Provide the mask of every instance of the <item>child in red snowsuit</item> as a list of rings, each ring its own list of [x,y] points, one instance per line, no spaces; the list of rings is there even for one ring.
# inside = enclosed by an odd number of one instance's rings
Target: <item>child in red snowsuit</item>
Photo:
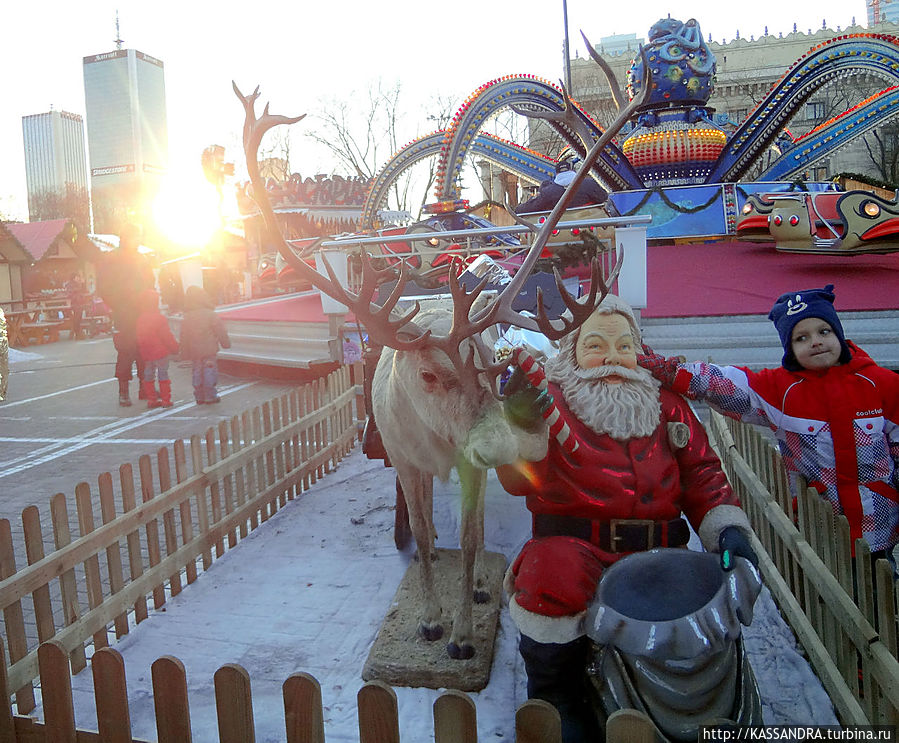
[[[746,368],[702,363],[677,363],[648,351],[638,362],[678,393],[704,401],[726,415],[748,423],[768,426],[775,435],[788,473],[801,476],[830,502],[836,513],[846,515],[853,541],[864,536],[875,556],[891,558],[899,536],[899,375],[877,365],[865,352],[846,339],[834,306],[833,284],[825,287],[786,294],[779,298],[768,316],[778,330],[784,350],[782,367],[754,372]]]
[[[180,346],[170,329],[167,318],[159,311],[159,294],[150,288],[139,294],[138,303],[140,313],[137,320],[136,333],[139,353],[144,362],[141,384],[141,390],[148,402],[148,408],[165,407],[172,407],[171,386],[168,370],[170,356],[178,352]],[[158,392],[156,385],[158,378]]]

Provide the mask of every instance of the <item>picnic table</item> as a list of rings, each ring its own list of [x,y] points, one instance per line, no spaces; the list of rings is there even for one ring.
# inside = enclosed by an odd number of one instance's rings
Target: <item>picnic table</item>
[[[24,345],[21,327],[22,323],[33,314],[26,310],[4,310],[4,314],[7,322],[7,337],[9,346],[14,347]]]
[[[12,347],[17,347],[59,341],[61,332],[67,331],[74,337],[72,306],[66,298],[52,297],[44,299],[28,299],[12,303],[9,309],[4,308],[7,324],[8,343]],[[92,337],[101,333],[111,332],[112,324],[105,305],[90,298],[83,307],[83,314],[81,322],[81,331]]]
[[[74,338],[75,333],[72,320],[72,306],[67,297],[61,296],[51,296],[43,298],[26,298],[3,306],[7,325],[7,334],[10,346],[27,346],[33,343],[51,343],[59,340],[61,332],[68,331],[70,336]],[[104,333],[112,332],[112,324],[107,307],[100,300],[88,295],[82,307],[81,331],[91,337]]]
[[[70,326],[70,319],[65,319],[64,308],[59,308],[49,311],[41,305],[25,309],[5,311],[9,346],[26,346],[32,343],[41,343],[58,341],[60,331]]]

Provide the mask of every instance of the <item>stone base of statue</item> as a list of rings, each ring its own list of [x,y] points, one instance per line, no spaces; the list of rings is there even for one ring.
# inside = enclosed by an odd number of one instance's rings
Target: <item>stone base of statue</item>
[[[476,577],[489,594],[489,602],[473,604],[473,633],[475,656],[466,660],[454,660],[447,655],[446,646],[450,636],[461,570],[461,554],[459,550],[436,549],[437,558],[434,562],[434,577],[437,594],[447,601],[442,607],[444,637],[431,643],[417,634],[421,600],[418,562],[412,561],[399,586],[362,671],[362,678],[367,681],[377,679],[392,686],[450,688],[462,691],[481,691],[489,681],[501,604],[502,582],[506,567],[505,555],[484,551]]]
[[[760,695],[741,640],[741,626],[751,623],[753,606],[762,585],[758,573],[744,558],[738,558],[736,567],[727,573],[720,568],[719,555],[666,548],[632,555],[611,566],[601,579],[587,629],[597,648],[588,672],[594,695],[594,706],[602,723],[619,709],[633,709],[645,713],[655,725],[661,741],[696,741],[702,724],[736,723],[742,725],[762,725]]]

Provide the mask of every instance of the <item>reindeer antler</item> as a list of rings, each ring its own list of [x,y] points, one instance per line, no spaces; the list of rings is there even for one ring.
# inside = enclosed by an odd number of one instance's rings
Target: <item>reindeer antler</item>
[[[644,64],[644,83],[639,94],[619,113],[615,120],[603,133],[587,153],[579,170],[543,224],[523,263],[498,300],[500,305],[496,311],[496,321],[509,323],[527,329],[546,333],[569,332],[575,325],[566,329],[553,326],[543,309],[542,298],[539,303],[537,320],[523,316],[511,308],[512,301],[522,289],[558,221],[594,163],[604,148],[620,130],[633,114],[645,101],[649,93],[649,74],[648,65]],[[556,281],[566,305],[575,317],[585,320],[609,291],[608,286],[613,283],[620,269],[620,258],[608,280],[608,284],[601,281],[602,294],[596,302],[595,280],[599,275],[599,258],[593,258],[591,292],[583,302],[579,302],[566,292],[556,271]],[[640,55],[646,56],[641,46]]]
[[[298,256],[283,237],[259,172],[257,154],[263,135],[274,126],[294,123],[306,116],[290,117],[270,114],[267,103],[260,118],[255,115],[255,104],[261,90],[257,86],[253,93],[245,96],[232,80],[232,85],[245,110],[243,140],[248,172],[253,188],[253,197],[260,209],[269,232],[279,238],[278,251],[298,275],[302,276],[322,292],[353,309],[369,330],[370,337],[377,343],[402,350],[412,350],[422,347],[430,333],[409,323],[419,309],[418,304],[399,319],[390,320],[390,312],[395,306],[408,279],[408,268],[401,268],[399,280],[390,300],[382,308],[370,302],[378,285],[394,277],[394,269],[376,269],[372,264],[370,256],[363,252],[363,285],[359,295],[353,294],[342,287],[329,263],[324,261],[328,277],[324,277]],[[398,333],[399,327],[406,327],[409,339],[401,340]],[[302,253],[307,254],[318,245],[314,243],[312,247]]]
[[[602,70],[606,77],[616,109],[620,111],[624,104],[625,98],[611,68],[608,64],[598,53],[582,30],[581,35],[587,47],[588,52],[592,58]]]
[[[582,144],[579,148],[573,145],[577,144],[567,136],[564,137],[575,149],[579,149],[578,155],[583,155],[593,138],[593,132],[587,124],[578,114],[576,108],[571,99],[568,91],[560,81],[560,86],[562,90],[563,104],[562,111],[553,111],[532,106],[511,105],[512,110],[522,115],[552,122],[563,126],[579,139]]]
[[[238,98],[242,101],[246,113],[243,134],[243,141],[245,152],[251,151],[256,153],[264,135],[268,130],[278,125],[295,123],[303,119],[306,114],[295,117],[289,117],[269,114],[269,104],[265,106],[262,117],[257,119],[255,115],[255,103],[260,94],[260,89],[258,85],[252,94],[244,96],[237,86],[236,82],[232,81],[232,86]],[[248,169],[252,168],[258,177],[258,161],[254,158],[252,163],[248,162]],[[253,180],[251,172],[251,181]]]
[[[512,302],[522,288],[572,197],[603,149],[645,99],[649,92],[648,67],[644,60],[644,84],[639,95],[619,115],[589,150],[579,171],[539,230],[524,261],[511,281],[488,306],[471,316],[472,308],[488,282],[486,276],[470,293],[460,284],[460,267],[450,270],[449,285],[453,301],[453,322],[448,335],[436,335],[415,325],[413,320],[420,310],[419,303],[403,315],[395,317],[393,312],[410,277],[409,267],[401,263],[398,281],[382,307],[370,301],[379,286],[395,276],[394,269],[377,269],[370,254],[362,252],[363,281],[358,295],[341,286],[329,262],[324,261],[328,277],[324,277],[297,256],[283,237],[260,177],[257,159],[258,148],[264,133],[276,125],[293,123],[304,118],[271,115],[267,104],[260,118],[255,115],[255,104],[260,89],[245,97],[234,83],[232,84],[245,109],[244,144],[248,171],[256,200],[269,231],[280,238],[278,250],[291,267],[321,291],[351,308],[375,342],[399,350],[415,350],[427,345],[441,350],[447,355],[462,378],[472,378],[480,374],[497,376],[505,365],[492,364],[492,354],[480,334],[492,325],[503,322],[558,338],[582,324],[606,295],[621,267],[621,257],[606,282],[602,281],[598,257],[593,260],[590,294],[582,301],[575,300],[564,288],[559,273],[555,271],[556,283],[564,302],[572,315],[571,320],[550,321],[544,307],[542,295],[538,290],[538,315],[536,319],[512,310]],[[483,366],[477,367],[474,351],[461,351],[462,341],[472,339]]]

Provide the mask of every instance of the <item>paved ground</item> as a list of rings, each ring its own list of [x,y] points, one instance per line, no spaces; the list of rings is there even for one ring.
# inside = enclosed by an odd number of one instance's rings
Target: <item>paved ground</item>
[[[100,521],[97,481],[100,473],[111,472],[119,511],[119,466],[130,462],[137,478],[139,457],[167,446],[170,450],[173,440],[203,433],[210,427],[290,391],[290,383],[220,375],[221,404],[198,406],[193,401],[190,364],[178,361],[169,366],[173,384],[173,408],[148,410],[144,401],[137,401],[137,380],[131,382],[133,407],[119,407],[117,382],[113,377],[115,352],[110,338],[59,342],[29,347],[26,352],[12,351],[8,398],[0,404],[0,518],[9,519],[18,569],[26,564],[21,513],[30,504],[38,507],[46,551],[52,550],[52,533],[49,504],[54,493],[65,494],[73,538],[79,534],[75,509],[75,486],[82,481],[89,484],[93,495],[95,520]],[[30,634],[34,633],[30,615],[30,602],[25,602],[26,622]]]
[[[144,402],[136,400],[137,382],[132,380],[132,408],[118,406],[117,383],[113,376],[115,352],[110,338],[82,341],[65,341],[27,348],[27,357],[12,362],[7,400],[0,403],[0,517],[17,519],[23,508],[33,503],[43,510],[53,493],[74,494],[75,484],[84,480],[96,488],[97,476],[107,470],[117,475],[118,466],[129,461],[136,467],[140,455],[149,454],[179,438],[187,438],[292,389],[288,383],[221,375],[219,388],[222,402],[213,406],[197,406],[193,400],[189,362],[175,362],[171,366],[174,408],[148,410]]]

